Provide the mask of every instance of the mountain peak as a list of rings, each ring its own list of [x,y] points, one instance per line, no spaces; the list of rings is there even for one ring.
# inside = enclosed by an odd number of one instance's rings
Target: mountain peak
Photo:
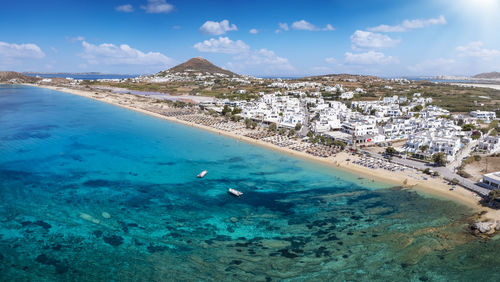
[[[493,79],[500,79],[500,72],[498,72],[492,71],[494,72],[484,73],[478,74],[473,76],[473,78]]]
[[[225,74],[231,76],[238,76],[238,75],[230,71],[221,68],[213,64],[207,60],[201,57],[192,58],[185,62],[169,69],[168,72],[199,72],[206,73],[204,72],[213,73],[220,73]]]

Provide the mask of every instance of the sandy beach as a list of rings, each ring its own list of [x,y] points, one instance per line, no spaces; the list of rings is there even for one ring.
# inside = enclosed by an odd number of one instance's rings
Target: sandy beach
[[[225,131],[203,125],[185,121],[177,118],[163,115],[135,107],[131,104],[119,103],[113,99],[99,96],[97,92],[62,87],[26,84],[26,85],[45,88],[68,93],[92,99],[135,111],[166,120],[205,130],[263,147],[322,164],[333,168],[347,171],[358,175],[366,179],[383,182],[396,186],[400,186],[420,192],[426,195],[432,196],[444,199],[452,200],[467,206],[477,212],[486,211],[486,213],[482,216],[482,220],[491,219],[496,220],[500,220],[500,211],[490,209],[479,204],[480,197],[474,193],[458,185],[452,192],[449,185],[445,180],[440,177],[428,177],[426,181],[422,172],[409,170],[396,172],[385,170],[381,168],[373,169],[351,163],[359,157],[345,152],[341,152],[332,157],[324,158],[314,156],[305,152],[296,151],[291,149],[278,146],[270,143],[240,135],[233,132]]]
[[[482,83],[451,83],[449,84],[458,86],[467,87],[478,87],[489,88],[497,90],[500,90],[500,84],[496,84]]]

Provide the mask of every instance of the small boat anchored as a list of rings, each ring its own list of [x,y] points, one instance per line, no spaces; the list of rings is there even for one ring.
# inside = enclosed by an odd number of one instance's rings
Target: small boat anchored
[[[196,176],[199,178],[203,178],[208,172],[207,170],[204,170]]]
[[[228,189],[228,193],[232,194],[233,196],[240,197],[242,194],[243,196],[243,193],[237,190],[230,188]]]

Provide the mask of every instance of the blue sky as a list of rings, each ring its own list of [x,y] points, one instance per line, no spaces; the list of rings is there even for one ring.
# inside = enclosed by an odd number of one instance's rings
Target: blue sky
[[[178,0],[34,1],[3,1],[0,16],[0,70],[59,72],[153,73],[170,67],[193,57],[203,57],[220,66],[239,73],[264,76],[284,75],[293,76],[333,73],[371,74],[383,76],[416,75],[469,75],[481,72],[500,71],[500,37],[497,30],[500,25],[500,0],[424,0],[418,1],[390,0],[286,1],[200,1]]]

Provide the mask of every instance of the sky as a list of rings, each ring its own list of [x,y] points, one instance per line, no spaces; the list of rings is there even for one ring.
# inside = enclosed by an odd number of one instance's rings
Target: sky
[[[159,0],[45,0],[3,0],[0,10],[0,70],[47,72],[96,72],[126,74],[149,74],[164,70],[194,57],[202,57],[219,66],[241,74],[260,76],[301,76],[337,73],[366,74],[386,77],[403,76],[472,75],[483,72],[500,71],[500,0],[385,0],[285,1],[235,0],[231,1]]]

